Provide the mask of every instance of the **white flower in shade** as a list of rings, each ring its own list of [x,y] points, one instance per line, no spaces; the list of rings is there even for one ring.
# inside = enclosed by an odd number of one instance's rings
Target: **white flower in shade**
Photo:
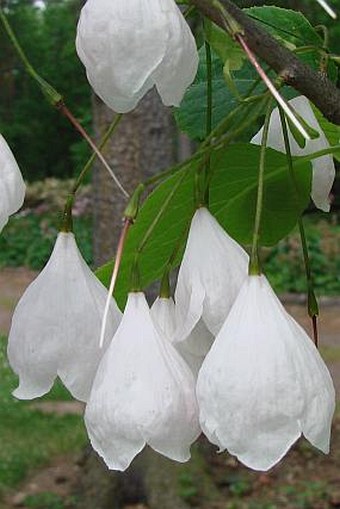
[[[313,343],[306,333],[284,309],[264,276],[249,276],[243,285],[232,309],[204,362],[198,376],[197,393],[200,409],[200,421],[203,430],[211,442],[219,446],[221,450],[227,450],[251,469],[266,471],[277,463],[302,434],[316,447],[326,453],[329,449],[331,423],[335,405],[335,396],[333,384],[327,368]]]
[[[96,93],[105,103],[115,111],[124,113],[133,109],[144,95],[155,85],[164,104],[178,106],[187,88],[193,81],[198,68],[198,56],[195,41],[189,27],[174,0],[88,0],[81,12],[77,30],[76,46],[79,57],[86,68],[88,80]]]
[[[21,399],[30,399],[41,396],[49,391],[58,375],[64,384],[76,399],[87,401],[99,362],[121,319],[121,313],[113,299],[110,311],[104,345],[103,349],[99,349],[99,341],[101,322],[107,295],[107,291],[90,270],[81,256],[72,233],[59,233],[53,252],[46,266],[36,279],[31,283],[20,300],[14,312],[8,343],[8,356],[11,367],[19,377],[19,386],[12,394]]]
[[[289,101],[289,102],[301,117],[302,116],[309,126],[319,132],[319,137],[311,140],[307,140],[304,147],[300,147],[295,139],[288,126],[288,130],[291,153],[294,156],[304,156],[330,147],[329,143],[318,122],[308,100],[305,96],[299,96]],[[327,212],[330,208],[329,200],[329,196],[335,177],[335,166],[331,155],[325,155],[312,160],[313,173],[311,197],[316,206],[320,209]],[[271,114],[267,146],[281,152],[285,152],[285,146],[278,108],[275,108]],[[254,144],[261,144],[263,128],[255,135],[251,141]]]
[[[25,193],[25,185],[20,170],[14,157],[8,145],[0,133],[0,232],[8,221],[9,216],[17,211],[23,204]]]
[[[93,447],[103,458],[110,469],[125,470],[133,459],[147,443],[156,451],[171,459],[181,462],[187,461],[190,457],[190,446],[200,433],[194,378],[189,368],[167,339],[155,328],[144,294],[140,292],[129,294],[125,311],[120,325],[99,366],[85,414],[85,423]]]
[[[155,324],[174,346],[186,362],[196,377],[204,359],[212,344],[214,337],[209,331],[202,320],[199,320],[188,336],[183,338],[183,333],[185,337],[185,329],[181,331],[181,324],[176,325],[176,309],[175,304],[172,298],[163,298],[161,297],[156,299],[151,309],[151,315]]]
[[[241,246],[234,241],[223,229],[206,208],[199,208],[193,217],[183,258],[179,272],[175,295],[177,322],[188,323],[191,319],[191,330],[201,317],[206,326],[213,335],[217,334],[226,318],[243,282],[247,275],[248,261],[248,256]]]

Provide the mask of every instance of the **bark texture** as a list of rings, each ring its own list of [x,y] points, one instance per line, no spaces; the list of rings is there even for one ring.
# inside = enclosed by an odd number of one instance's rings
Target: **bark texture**
[[[174,162],[176,149],[173,122],[170,110],[162,105],[158,96],[155,92],[151,91],[134,111],[124,116],[116,132],[103,151],[105,157],[127,191],[131,193],[138,184],[147,177],[168,166]],[[114,256],[116,246],[122,223],[122,215],[125,207],[126,201],[117,188],[106,170],[97,162],[95,167],[94,176],[94,255],[96,267],[102,264]],[[111,123],[114,115],[96,96],[93,103],[95,135],[97,143]]]

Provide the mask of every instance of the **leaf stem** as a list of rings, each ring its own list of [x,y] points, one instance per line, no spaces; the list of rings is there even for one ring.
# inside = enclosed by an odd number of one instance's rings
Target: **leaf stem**
[[[264,108],[270,97],[267,92],[266,94],[261,94],[250,101],[244,99],[242,103],[229,113],[227,117],[221,121],[199,147],[197,151],[188,159],[144,181],[145,186],[155,185],[176,173],[182,170],[189,170],[192,163],[200,159],[215,150],[217,150],[228,144],[254,122],[259,115],[262,114]],[[229,125],[233,126],[235,116],[242,113],[242,117],[247,119],[227,133],[225,132]],[[250,110],[254,101],[259,101],[259,103],[252,113]]]
[[[72,212],[73,207],[76,194],[80,186],[91,167],[95,159],[96,155],[94,151],[89,158],[81,171],[66,200],[66,201],[63,213],[62,222],[60,229],[61,231],[68,232],[73,231]],[[99,151],[103,148],[109,139],[116,129],[122,117],[122,114],[117,114],[102,138],[99,145]]]
[[[266,150],[269,128],[271,113],[271,101],[268,106],[264,123],[261,145],[260,156],[258,180],[256,207],[251,254],[249,264],[249,275],[257,275],[261,274],[261,267],[259,255],[259,250],[260,232],[262,216],[264,192],[264,178],[265,166]]]
[[[278,103],[285,111],[287,115],[302,135],[306,140],[310,140],[310,136],[304,127],[294,113],[291,107],[287,102],[280,94],[276,88],[273,83],[267,75],[258,62],[255,56],[250,49],[244,39],[242,35],[236,33],[235,37],[244,50],[248,58],[254,67],[272,95]]]
[[[98,148],[101,151],[105,146],[107,142],[114,133],[123,117],[123,114],[116,114],[112,122],[104,134],[104,135],[100,141]],[[95,151],[94,151],[89,158],[79,175],[74,186],[71,193],[76,194],[84,178],[90,169],[97,155]]]
[[[57,108],[70,122],[86,141],[107,170],[117,186],[125,197],[129,199],[129,195],[122,185],[97,147],[91,138],[65,104],[62,95],[57,91],[44,79],[36,71],[27,57],[18,40],[3,10],[0,5],[0,19],[8,36],[27,72],[36,82],[40,88],[43,94],[51,105]]]
[[[57,106],[63,99],[61,94],[45,80],[38,74],[28,59],[15,34],[0,4],[0,19],[7,34],[11,42],[24,66],[28,74],[36,81],[42,92],[47,99],[53,106]]]
[[[307,239],[302,217],[299,217],[298,221],[298,225],[303,255],[307,283],[308,307],[308,313],[312,321],[312,324],[314,340],[315,345],[318,346],[318,333],[317,318],[319,314],[319,308],[314,289],[312,272]],[[294,194],[297,207],[299,203],[299,196],[297,183],[294,171],[287,125],[284,111],[279,107],[280,120],[282,129],[289,173],[293,186]]]
[[[209,200],[209,186],[210,160],[210,152],[208,152],[205,157],[205,162],[204,166],[198,168],[195,177],[195,187],[196,203],[197,207],[204,206],[208,206]],[[206,139],[208,139],[212,131],[212,102],[213,98],[212,93],[212,64],[211,49],[209,43],[205,40],[206,69]]]
[[[58,107],[59,110],[70,122],[86,141],[92,149],[95,154],[109,173],[116,185],[123,194],[125,198],[129,198],[129,193],[125,189],[109,165],[104,157],[91,138],[85,130],[64,103],[61,103]]]

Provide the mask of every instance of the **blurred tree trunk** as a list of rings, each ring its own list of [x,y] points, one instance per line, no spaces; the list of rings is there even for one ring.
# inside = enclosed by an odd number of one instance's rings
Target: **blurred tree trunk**
[[[173,123],[171,112],[162,105],[156,93],[152,92],[145,97],[134,111],[124,116],[115,134],[103,152],[111,167],[129,193],[133,191],[137,184],[156,172],[174,163],[176,151],[175,129]],[[105,169],[98,162],[94,174],[94,249],[95,265],[101,265],[114,255],[116,243],[120,232],[122,215],[125,207],[126,201]],[[112,121],[114,114],[97,97],[93,99],[94,122],[95,133],[97,140],[102,136]]]
[[[93,451],[89,451],[84,460],[79,509],[93,509],[94,499],[96,509],[119,509],[131,504],[142,504],[151,509],[186,509],[178,494],[176,464],[166,459],[147,448],[142,452],[125,473],[110,472]],[[177,144],[171,112],[162,105],[156,93],[151,92],[144,99],[136,110],[124,116],[117,131],[105,149],[104,154],[112,168],[128,192],[132,192],[136,185],[150,175],[174,163],[177,151]],[[113,256],[120,230],[122,214],[125,207],[125,199],[116,187],[106,170],[98,163],[95,168],[94,179],[94,250],[95,262],[97,266],[105,262]],[[97,97],[93,102],[95,134],[98,141],[113,120],[113,114]]]

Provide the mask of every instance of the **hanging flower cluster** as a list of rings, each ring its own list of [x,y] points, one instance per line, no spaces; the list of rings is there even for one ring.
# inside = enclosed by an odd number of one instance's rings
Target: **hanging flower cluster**
[[[113,299],[103,348],[99,348],[99,332],[106,292],[87,267],[78,250],[72,233],[60,233],[50,260],[43,271],[25,292],[14,314],[8,349],[10,363],[21,380],[14,394],[21,399],[33,398],[48,392],[57,374],[75,397],[86,402],[85,421],[91,444],[111,469],[125,470],[146,444],[167,457],[180,462],[190,458],[190,447],[202,430],[212,443],[236,456],[246,465],[257,470],[267,470],[277,463],[302,433],[315,447],[325,452],[329,450],[330,430],[335,398],[333,385],[327,369],[312,341],[281,305],[264,276],[247,276],[248,255],[222,228],[206,208],[202,207],[194,213],[173,299],[169,297],[159,297],[150,309],[142,292],[130,292],[122,319]]]
[[[222,228],[206,207],[199,207],[193,216],[173,298],[169,295],[159,297],[150,309],[143,292],[138,290],[129,293],[123,317],[111,295],[103,344],[99,342],[104,311],[106,316],[107,291],[88,268],[77,247],[73,233],[67,228],[59,234],[50,259],[43,271],[24,293],[14,313],[8,343],[8,358],[13,369],[19,377],[19,386],[13,393],[18,398],[29,399],[41,396],[49,391],[58,375],[74,397],[86,403],[85,423],[92,446],[103,458],[110,469],[125,470],[146,444],[168,458],[181,462],[190,459],[190,446],[203,431],[212,443],[234,455],[244,464],[256,470],[267,470],[277,463],[302,434],[316,447],[326,453],[329,449],[331,423],[335,405],[334,387],[328,371],[312,341],[282,306],[263,274],[248,275],[249,256]],[[78,53],[86,68],[88,78],[96,93],[114,110],[122,113],[132,110],[149,89],[155,85],[165,105],[178,105],[197,72],[198,58],[195,41],[185,20],[174,0],[87,0],[79,20],[76,44]],[[0,228],[6,223],[8,216],[22,204],[24,186],[14,160],[6,145],[0,152],[0,171],[4,172],[0,218]],[[321,210],[329,210],[328,196],[334,177],[334,166],[329,155],[314,160],[312,198]],[[329,146],[323,133],[301,148],[290,133],[292,155],[304,155]],[[268,145],[283,152],[285,147],[276,109],[269,123]],[[321,130],[306,97],[298,97],[290,102],[313,129]],[[258,144],[262,138],[262,129],[251,141]]]

